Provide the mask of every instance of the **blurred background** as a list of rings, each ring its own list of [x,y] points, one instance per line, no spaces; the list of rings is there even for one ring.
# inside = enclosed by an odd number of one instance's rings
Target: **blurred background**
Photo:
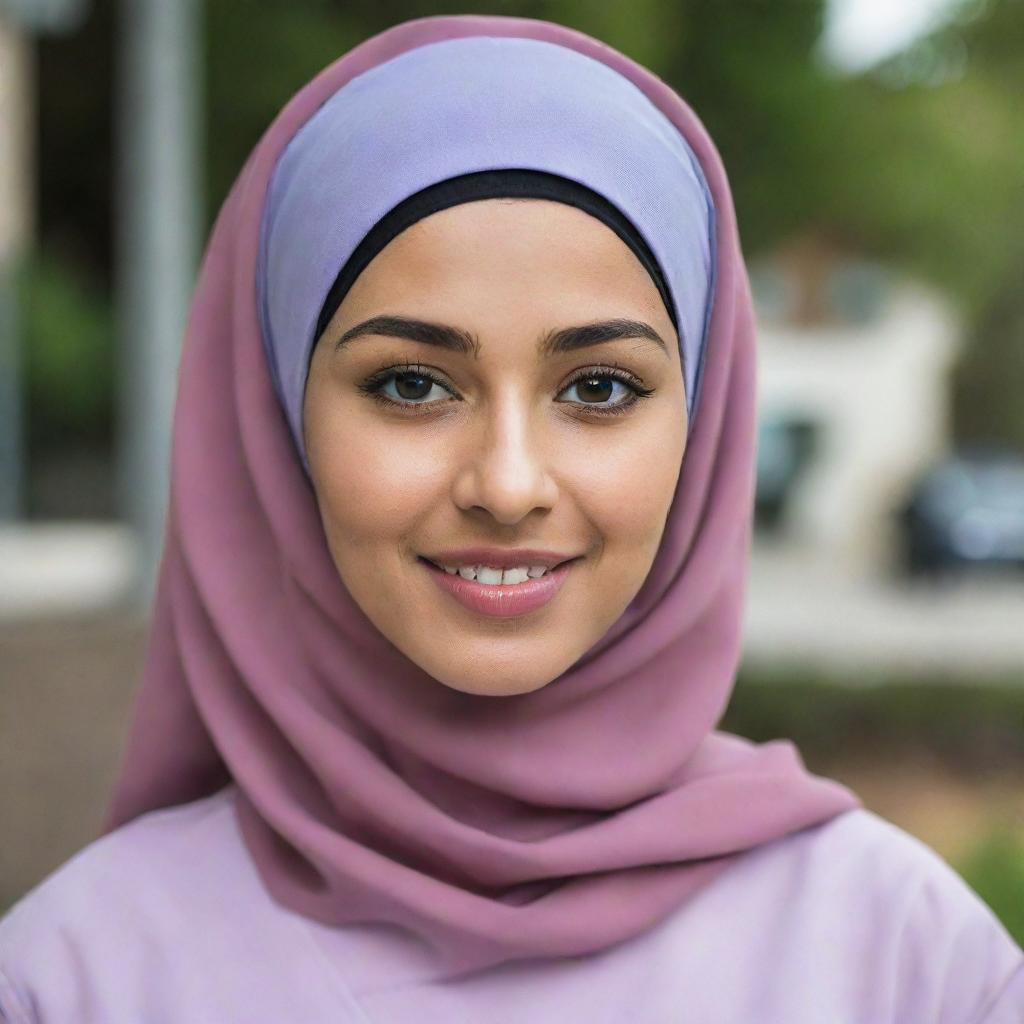
[[[760,324],[760,405],[756,529],[741,677],[722,727],[757,740],[792,737],[811,769],[851,784],[868,806],[939,850],[1024,943],[1024,102],[1024,1],[1012,0],[638,0],[525,0],[443,6],[399,0],[0,0],[0,911],[96,835],[122,743],[131,695],[138,680],[163,517],[168,435],[181,333],[207,232],[251,148],[289,97],[320,69],[369,35],[413,16],[471,12],[549,18],[601,38],[670,81],[709,127],[730,176]]]

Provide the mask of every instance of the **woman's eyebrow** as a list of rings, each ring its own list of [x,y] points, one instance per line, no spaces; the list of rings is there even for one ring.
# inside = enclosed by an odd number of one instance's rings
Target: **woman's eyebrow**
[[[407,339],[479,358],[480,344],[476,336],[463,329],[401,316],[376,316],[360,323],[346,331],[335,343],[335,352],[360,336],[380,335]],[[618,318],[548,331],[538,342],[538,354],[542,356],[561,354],[611,341],[645,339],[657,344],[667,356],[667,345],[653,327],[642,321]]]

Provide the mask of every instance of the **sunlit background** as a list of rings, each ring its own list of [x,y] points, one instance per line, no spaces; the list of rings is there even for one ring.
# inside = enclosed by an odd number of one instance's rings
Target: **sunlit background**
[[[1023,0],[631,0],[542,0],[443,7],[398,0],[91,0],[0,0],[0,910],[96,835],[139,673],[162,524],[175,371],[190,293],[208,230],[247,154],[284,103],[317,71],[366,37],[406,18],[443,13],[505,14],[551,19],[602,38],[671,82],[707,125],[729,172],[760,322],[760,413],[756,529],[741,677],[722,727],[757,740],[792,737],[812,769],[845,781],[875,810],[939,850],[1024,943],[1024,96]]]

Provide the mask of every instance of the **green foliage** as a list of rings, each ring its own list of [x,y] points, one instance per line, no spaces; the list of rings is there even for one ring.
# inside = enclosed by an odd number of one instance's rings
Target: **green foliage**
[[[33,449],[51,446],[70,447],[109,443],[112,431],[115,369],[113,316],[107,296],[89,280],[75,264],[44,251],[37,251],[23,263],[20,283],[22,336],[27,380],[29,440]]]
[[[812,54],[823,23],[823,0],[797,0],[784,4],[737,0],[719,3],[687,2],[681,19],[686,29],[676,37],[675,52],[666,62],[661,73],[697,113],[714,140],[729,176],[745,251],[751,256],[815,219],[830,188],[835,156],[832,135],[834,109],[842,91],[814,62]]]
[[[1024,770],[1024,742],[1020,731],[1024,718],[1024,680],[1019,675],[1002,678],[959,680],[948,678],[859,673],[856,677],[830,676],[797,667],[775,666],[769,671],[746,665],[742,668],[731,700],[718,728],[762,742],[779,737],[791,738],[808,760],[824,767],[838,754],[848,757],[862,751],[925,751],[961,773],[977,775],[1018,765]]]
[[[999,826],[983,839],[956,868],[961,875],[995,913],[1019,945],[1024,946],[1024,843],[1020,835],[1006,826]]]
[[[348,6],[310,0],[303,2],[256,2],[252,0],[211,0],[203,5],[204,19],[206,122],[207,218],[210,224],[252,148],[295,91],[328,64],[363,39],[364,32],[343,15]]]
[[[1019,242],[1024,235],[1024,103],[1024,2],[1016,0],[960,0],[960,15],[951,24],[893,59],[859,85],[886,131],[888,145],[874,151],[885,158],[867,161],[861,181],[875,188],[857,215],[875,249],[931,278],[959,300],[966,314],[967,346],[957,368],[954,383],[954,433],[959,439],[1001,441],[1024,450],[1024,413],[1019,397],[1024,387],[1024,253]]]
[[[956,431],[961,438],[979,441],[996,440],[1007,441],[1024,450],[1024,403],[1019,399],[1024,393],[1024,246],[1018,257],[1011,257],[1000,289],[982,311],[972,328],[971,344],[966,348],[960,360],[959,370],[954,379],[953,400]],[[1003,395],[1010,400],[992,402],[992,398]]]

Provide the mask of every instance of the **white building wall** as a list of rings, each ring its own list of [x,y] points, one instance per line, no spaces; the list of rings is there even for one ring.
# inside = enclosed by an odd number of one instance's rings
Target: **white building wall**
[[[857,575],[876,573],[890,558],[894,537],[891,511],[916,475],[947,448],[949,440],[949,376],[961,329],[953,310],[933,291],[914,283],[893,285],[883,316],[871,325],[801,329],[763,322],[759,326],[759,398],[761,415],[778,412],[803,414],[820,424],[819,446],[808,468],[795,486],[787,516],[792,534],[837,562],[836,568]]]

